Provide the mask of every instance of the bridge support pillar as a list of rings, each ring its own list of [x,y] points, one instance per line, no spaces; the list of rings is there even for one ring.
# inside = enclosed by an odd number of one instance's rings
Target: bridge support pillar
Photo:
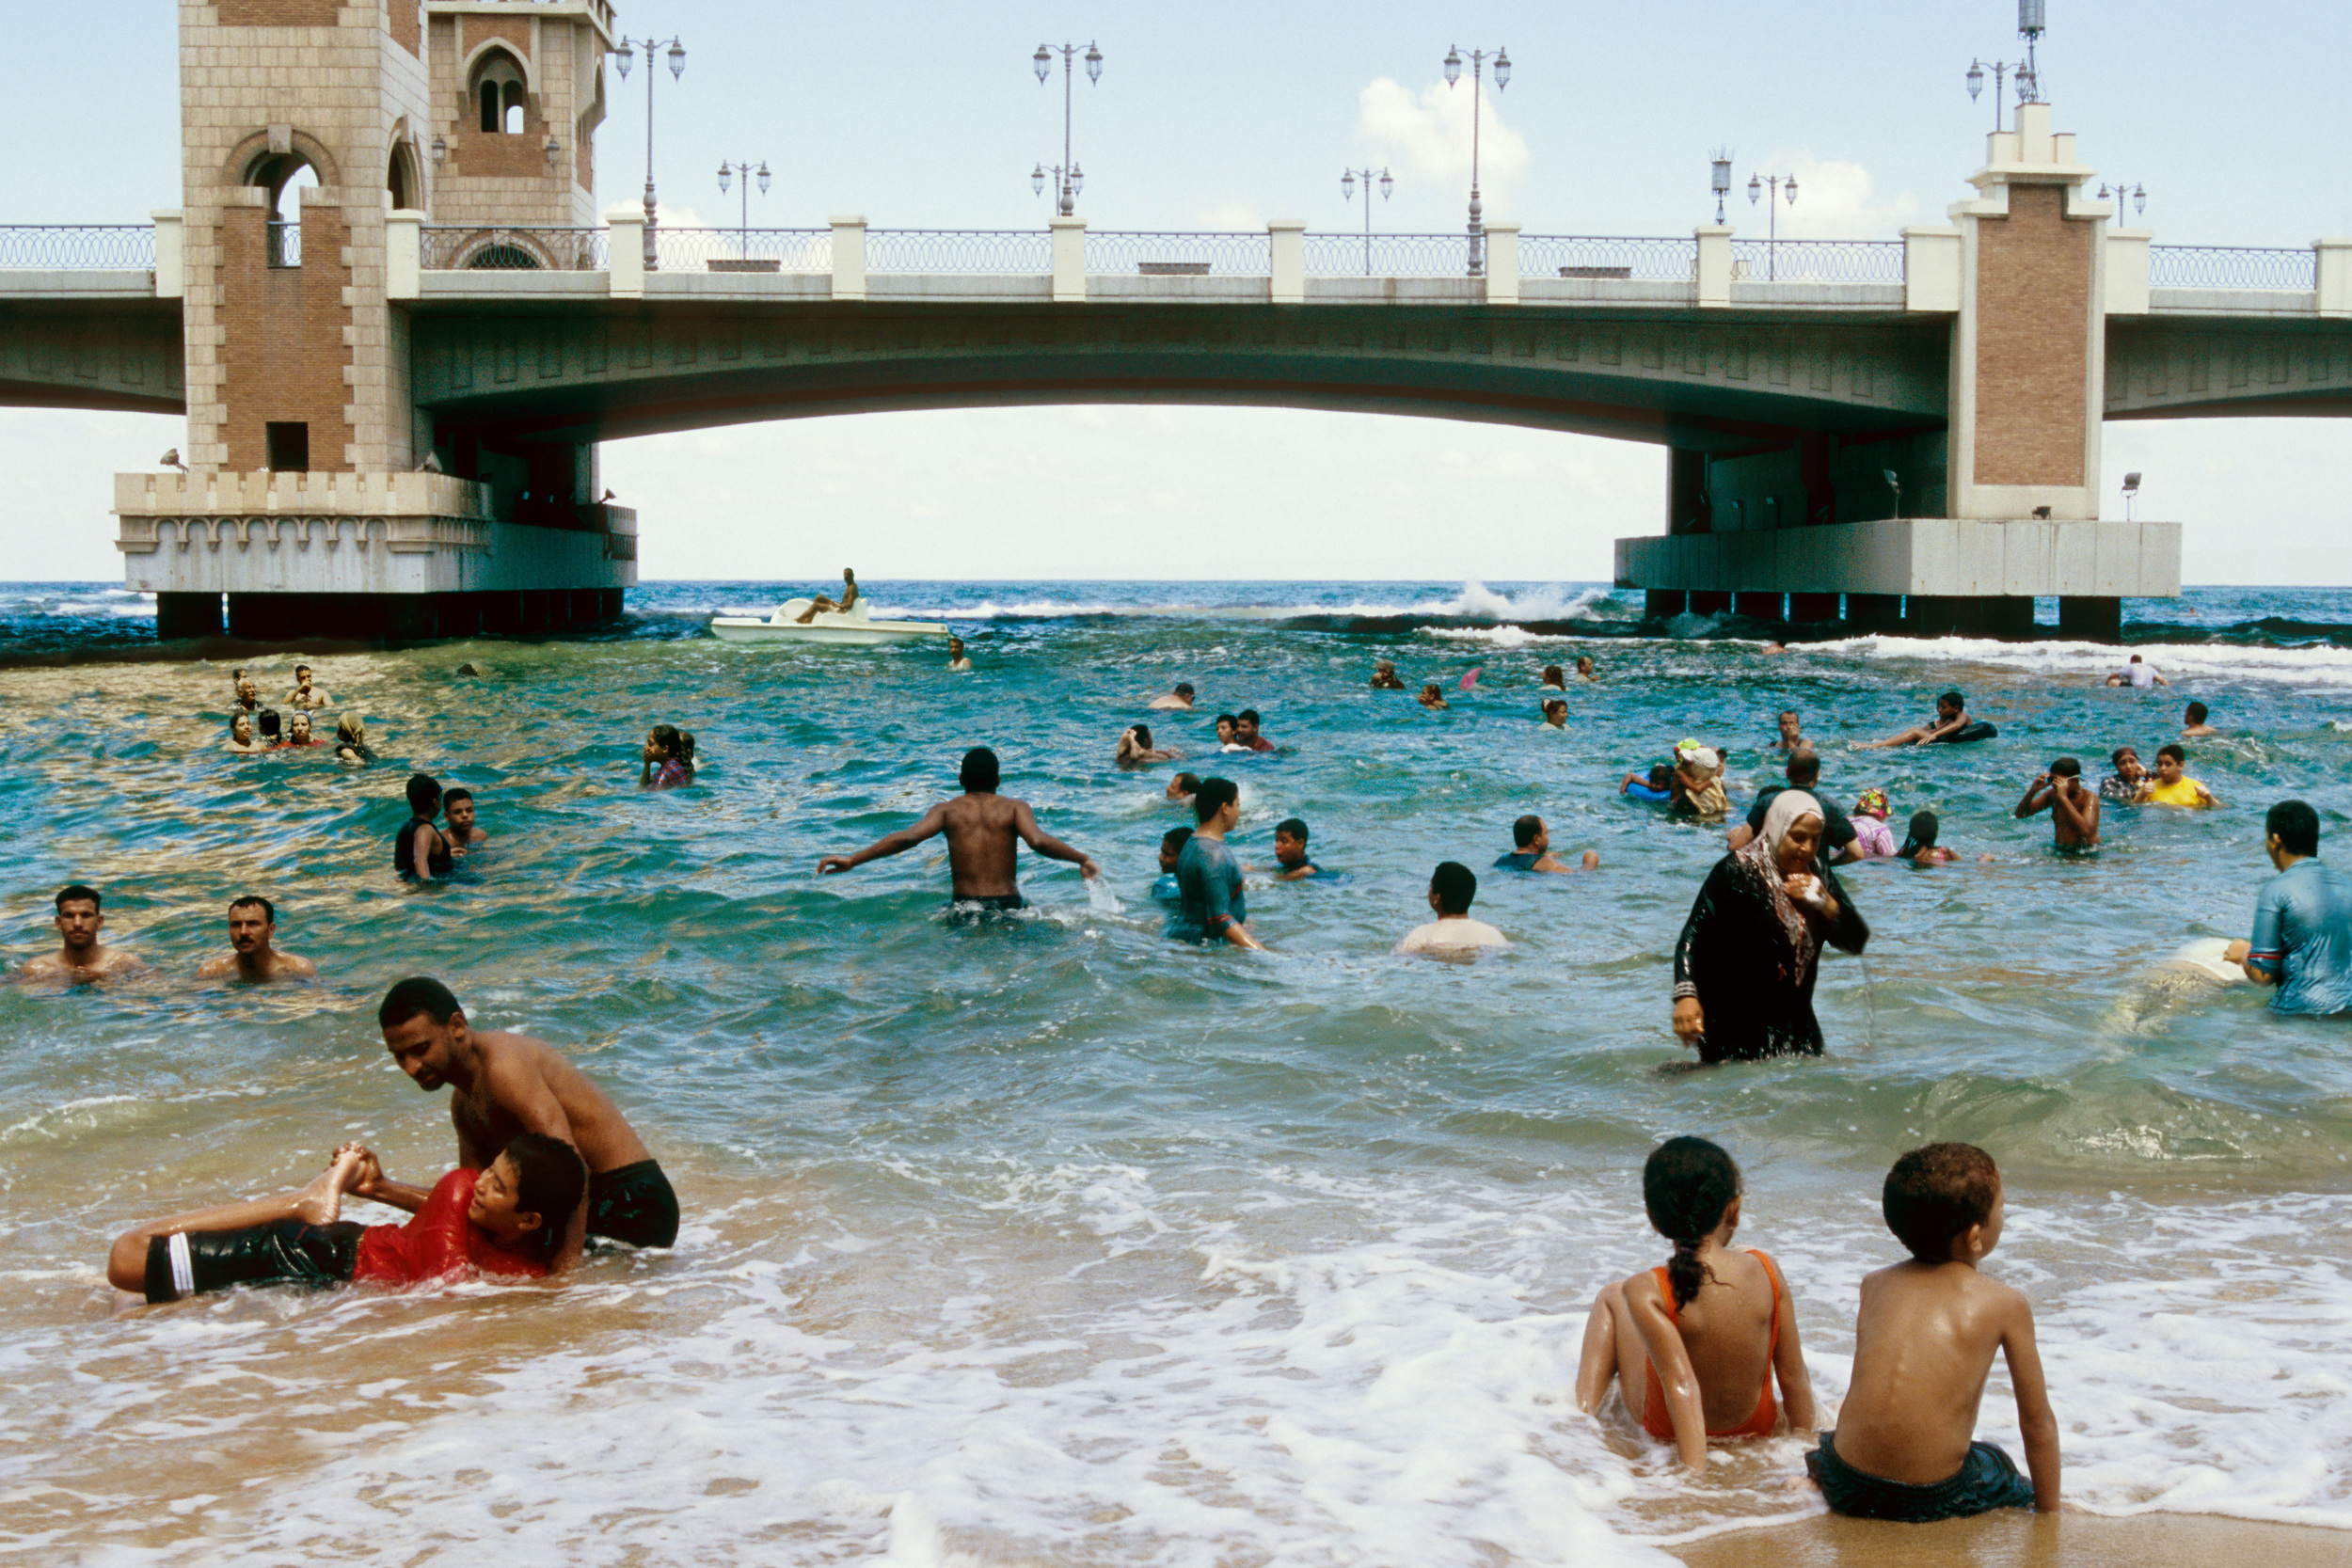
[[[217,593],[159,593],[156,596],[158,638],[165,641],[221,636],[224,629],[223,595]]]
[[[2118,596],[2061,595],[2059,599],[2059,634],[2062,638],[2114,644],[2122,642],[2122,598]]]
[[[1777,593],[1737,591],[1733,596],[1733,610],[1741,616],[1753,620],[1778,622],[1783,619],[1784,596]]]
[[[1645,592],[1645,617],[1655,619],[1668,619],[1685,612],[1690,595],[1681,591],[1662,590],[1649,590]]]
[[[1694,615],[1714,615],[1727,612],[1732,609],[1733,594],[1726,591],[1693,590],[1689,593],[1689,612]]]
[[[1904,630],[1915,636],[1952,636],[2029,641],[2035,637],[2034,598],[2026,595],[1912,595],[1908,600]]]
[[[1792,593],[1788,597],[1788,620],[1799,624],[1815,624],[1836,621],[1839,616],[1839,594],[1833,593]]]

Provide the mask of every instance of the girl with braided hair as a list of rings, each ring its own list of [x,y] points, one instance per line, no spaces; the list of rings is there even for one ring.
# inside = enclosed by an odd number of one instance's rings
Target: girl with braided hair
[[[1629,1415],[1652,1436],[1675,1443],[1687,1467],[1704,1470],[1708,1440],[1813,1432],[1816,1413],[1791,1299],[1776,1264],[1762,1250],[1731,1251],[1741,1208],[1740,1173],[1728,1153],[1706,1139],[1681,1135],[1652,1151],[1644,1172],[1644,1198],[1651,1224],[1675,1248],[1668,1263],[1605,1287],[1590,1311],[1575,1386],[1580,1409],[1596,1415],[1614,1384]]]

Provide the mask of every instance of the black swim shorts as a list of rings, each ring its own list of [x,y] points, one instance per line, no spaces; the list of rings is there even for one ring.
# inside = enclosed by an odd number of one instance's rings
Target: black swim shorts
[[[675,1243],[681,1219],[676,1196],[656,1161],[648,1160],[591,1175],[588,1186],[586,1233],[641,1247],[669,1247]]]
[[[1819,1433],[1820,1446],[1806,1456],[1806,1465],[1834,1513],[1854,1517],[1919,1523],[1976,1515],[2003,1508],[2033,1508],[2034,1490],[2002,1449],[1985,1442],[1974,1442],[1957,1473],[1933,1484],[1904,1483],[1868,1475],[1846,1464],[1835,1451],[1833,1432]]]
[[[164,1303],[242,1285],[261,1286],[289,1284],[316,1289],[349,1282],[355,1272],[359,1240],[366,1227],[351,1221],[317,1226],[292,1217],[239,1229],[153,1236],[149,1242],[143,1288],[149,1303]]]
[[[972,920],[993,913],[1018,911],[1029,907],[1024,895],[1016,892],[1009,895],[962,896],[952,897],[947,911],[951,919]]]

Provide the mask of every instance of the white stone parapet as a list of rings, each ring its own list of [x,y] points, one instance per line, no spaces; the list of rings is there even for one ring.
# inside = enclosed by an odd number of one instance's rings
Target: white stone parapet
[[[1518,305],[1520,301],[1519,237],[1522,226],[1515,222],[1486,224],[1485,291],[1486,302],[1490,305]]]
[[[1694,230],[1696,242],[1696,304],[1703,309],[1730,307],[1733,270],[1732,239],[1734,231],[1730,225],[1699,225]]]
[[[1056,216],[1049,220],[1052,287],[1052,298],[1057,303],[1084,303],[1088,296],[1086,252],[1086,222],[1083,218]]]
[[[863,301],[866,296],[866,219],[860,214],[831,218],[833,287],[832,297],[837,300]]]

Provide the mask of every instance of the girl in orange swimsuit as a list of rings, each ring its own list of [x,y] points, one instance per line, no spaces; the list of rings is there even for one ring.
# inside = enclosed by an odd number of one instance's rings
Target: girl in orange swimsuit
[[[1740,1180],[1737,1165],[1724,1150],[1704,1139],[1679,1136],[1653,1150],[1645,1169],[1645,1204],[1653,1226],[1676,1244],[1672,1261],[1605,1288],[1588,1318],[1576,1390],[1581,1408],[1597,1414],[1613,1383],[1646,1433],[1677,1445],[1687,1465],[1704,1467],[1708,1440],[1771,1435],[1779,1429],[1784,1405],[1791,1431],[1811,1432],[1816,1414],[1793,1314],[1779,1268],[1762,1250],[1732,1251],[1729,1244],[1740,1218]],[[1758,1388],[1752,1406],[1735,1389]]]

